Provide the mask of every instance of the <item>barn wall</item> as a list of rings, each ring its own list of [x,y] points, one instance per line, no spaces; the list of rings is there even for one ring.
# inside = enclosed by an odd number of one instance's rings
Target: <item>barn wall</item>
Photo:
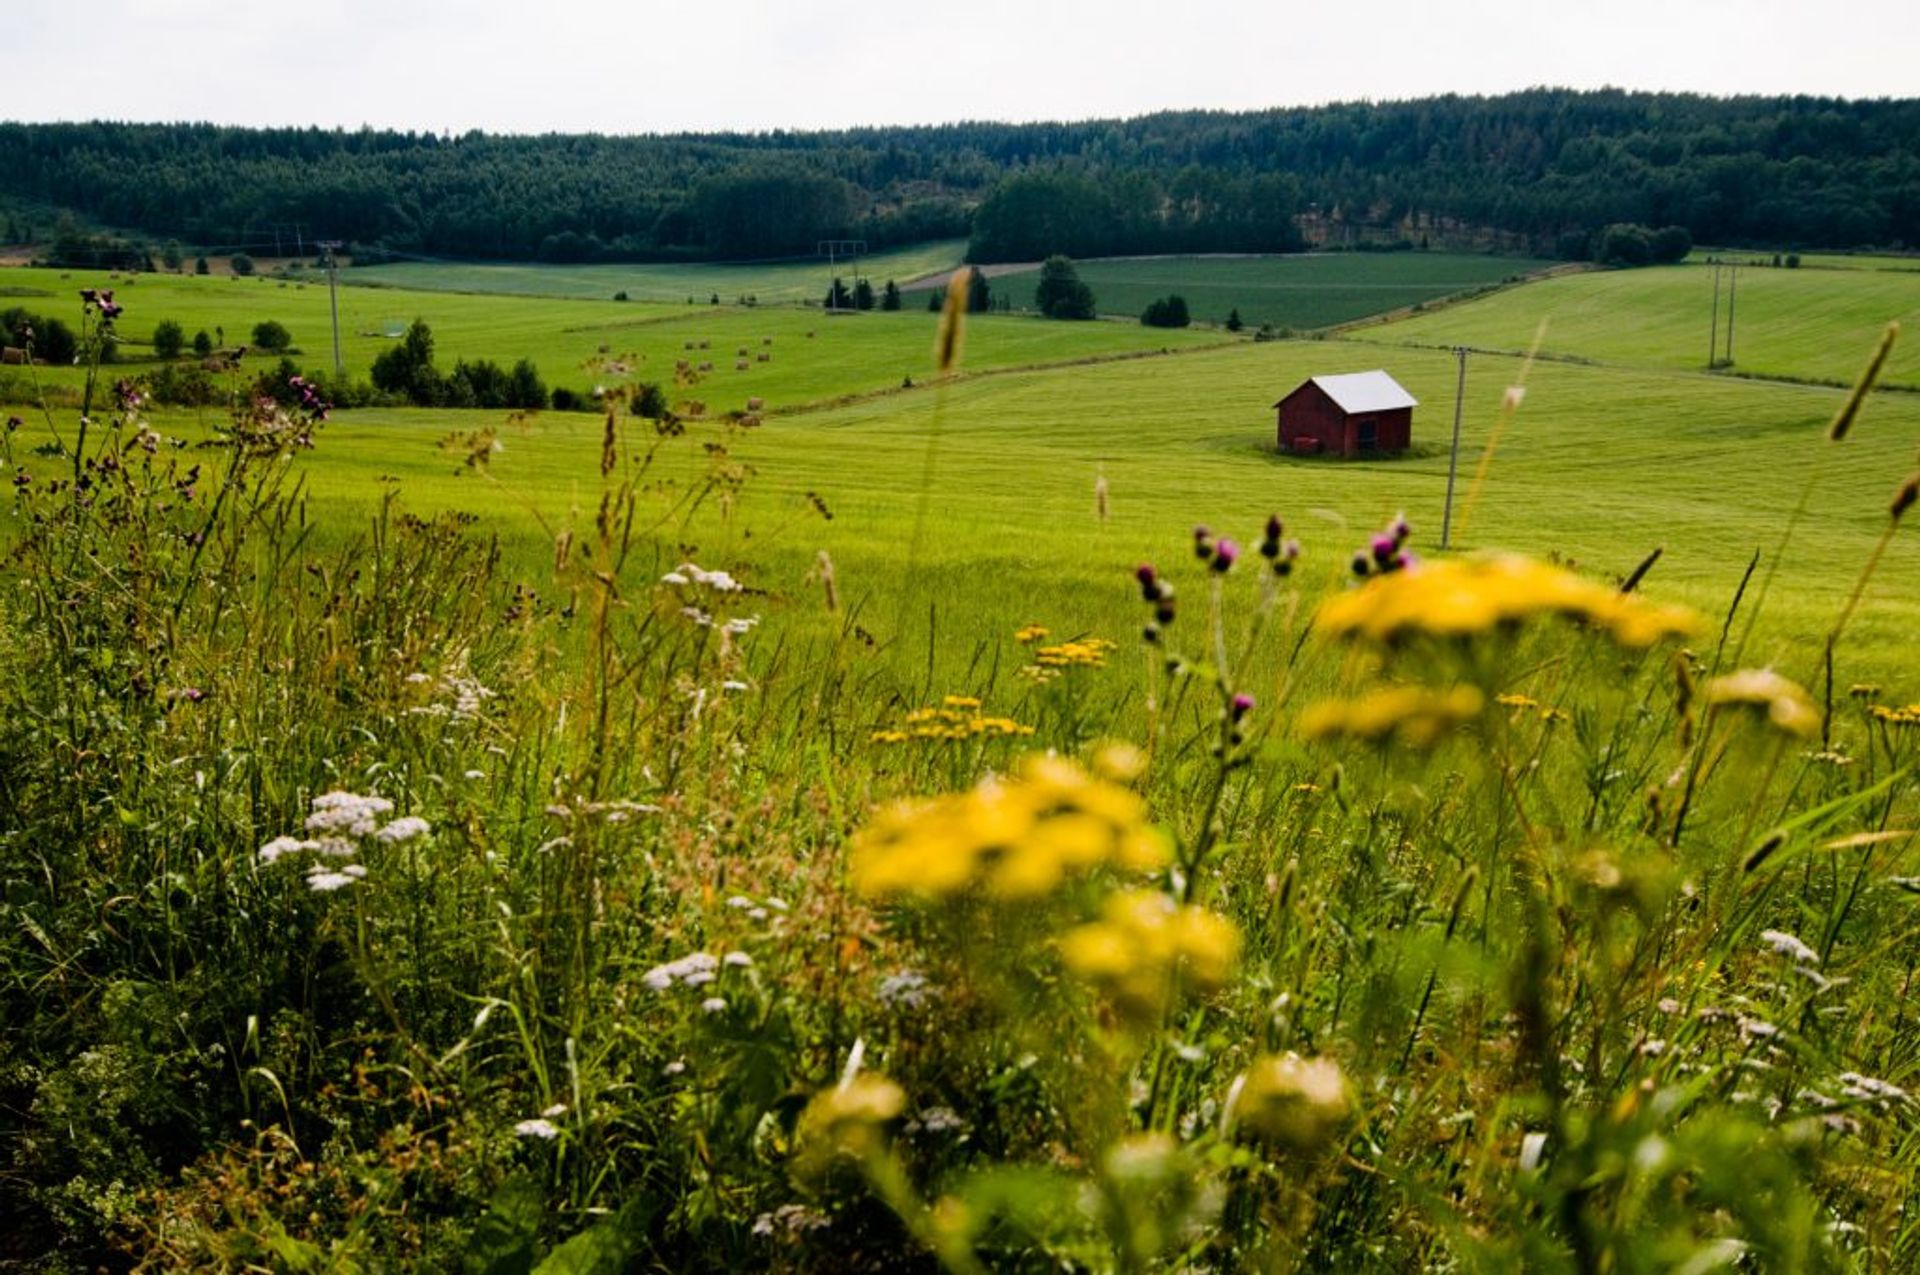
[[[1318,387],[1309,383],[1282,401],[1279,411],[1279,447],[1284,452],[1295,452],[1297,439],[1311,437],[1319,440],[1325,452],[1343,455],[1346,446],[1343,414]]]
[[[1378,438],[1381,451],[1404,451],[1410,446],[1412,408],[1401,408],[1381,414]]]

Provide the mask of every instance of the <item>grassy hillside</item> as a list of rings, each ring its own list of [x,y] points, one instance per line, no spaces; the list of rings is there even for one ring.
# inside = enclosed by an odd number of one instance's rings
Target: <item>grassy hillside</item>
[[[1366,331],[1368,339],[1439,345],[1464,344],[1482,349],[1523,350],[1545,321],[1543,351],[1609,362],[1676,369],[1704,369],[1713,317],[1713,277],[1709,267],[1691,265],[1595,272],[1551,279]],[[1739,272],[1735,305],[1734,372],[1844,382],[1856,376],[1887,321],[1902,320],[1911,332],[1920,316],[1920,274],[1900,271],[1746,268]],[[1896,350],[1882,377],[1885,384],[1920,386],[1920,340],[1908,339]],[[1726,278],[1723,273],[1720,306],[1723,357],[1727,313]]]
[[[349,374],[364,378],[373,359],[413,317],[425,318],[435,335],[437,365],[450,370],[457,359],[534,360],[549,383],[583,391],[608,377],[594,362],[602,356],[627,360],[636,379],[672,383],[676,361],[712,362],[714,371],[685,393],[721,410],[740,407],[753,395],[773,409],[898,386],[906,376],[925,377],[938,318],[920,309],[835,316],[796,308],[694,307],[343,287],[340,292],[343,351]],[[120,375],[150,370],[148,342],[156,322],[171,317],[191,334],[223,327],[227,343],[246,342],[255,322],[274,318],[289,327],[306,367],[329,367],[332,347],[325,285],[168,276],[109,279],[101,273],[15,270],[0,275],[14,295],[0,299],[77,323],[79,287],[114,286],[127,310],[118,327],[128,354]],[[1221,333],[1156,331],[1123,324],[1051,322],[1025,316],[983,316],[969,328],[965,365],[976,371],[1219,342]],[[19,400],[31,390],[19,369],[0,369],[0,394]],[[82,377],[78,368],[41,370],[47,384],[73,386]],[[744,347],[749,368],[736,370]]]
[[[835,272],[851,283],[855,271],[844,261],[830,271],[826,257],[751,263],[633,264],[548,265],[521,263],[410,262],[353,268],[342,274],[347,283],[416,289],[606,299],[623,290],[633,299],[685,304],[689,297],[702,304],[716,294],[724,304],[752,295],[761,303],[817,301],[824,296]],[[958,264],[965,250],[965,240],[948,240],[880,251],[858,259],[859,273],[879,288],[890,278],[901,282]]]
[[[710,442],[753,472],[722,518],[701,524],[700,551],[783,597],[799,593],[818,549],[840,562],[842,589],[885,610],[906,590],[939,610],[943,658],[963,658],[977,640],[1045,611],[1048,619],[1115,634],[1132,626],[1123,580],[1130,563],[1170,555],[1194,522],[1247,532],[1272,508],[1287,514],[1310,549],[1305,572],[1316,587],[1337,581],[1364,534],[1404,509],[1430,552],[1440,531],[1454,362],[1442,352],[1396,352],[1385,362],[1419,399],[1413,457],[1355,464],[1275,456],[1269,403],[1306,375],[1378,366],[1380,353],[1319,342],[1274,342],[1139,362],[1027,372],[893,395],[849,408],[777,419],[737,435],[701,425],[666,450],[693,472],[711,463]],[[1765,658],[1796,666],[1844,597],[1920,434],[1920,400],[1878,395],[1848,442],[1829,450],[1820,434],[1839,397],[1836,391],[1664,372],[1537,364],[1523,409],[1499,444],[1475,509],[1465,505],[1515,359],[1485,358],[1474,363],[1468,390],[1455,547],[1557,554],[1605,572],[1624,573],[1656,545],[1667,551],[1647,587],[1715,611],[1726,604],[1752,552],[1778,544],[1785,510],[1816,456],[1832,454],[1769,604]],[[500,452],[478,473],[441,448],[449,432],[502,427],[500,414],[366,410],[338,415],[300,465],[325,531],[345,535],[395,492],[411,510],[473,512],[536,582],[551,558],[550,531],[586,515],[577,493],[593,480],[602,438],[597,418],[551,414],[499,430]],[[1920,606],[1891,584],[1920,567],[1920,544],[1896,541],[1854,634],[1854,657],[1882,667],[1895,662]],[[1110,519],[1095,519],[1094,483],[1108,481]]]
[[[1403,252],[1397,253],[1339,253],[1252,257],[1189,257],[1100,259],[1076,263],[1082,279],[1092,287],[1100,313],[1136,319],[1149,302],[1175,292],[1183,296],[1196,323],[1219,324],[1237,307],[1245,324],[1305,329],[1322,327],[1430,301],[1545,268],[1552,263],[1531,259],[1468,254]],[[994,292],[1011,296],[1016,306],[1031,307],[1036,270],[995,277]]]

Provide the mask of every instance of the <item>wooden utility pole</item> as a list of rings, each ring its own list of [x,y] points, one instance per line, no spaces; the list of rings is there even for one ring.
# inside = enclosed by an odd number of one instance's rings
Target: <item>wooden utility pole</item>
[[[1718,325],[1718,315],[1720,291],[1720,265],[1715,261],[1712,265],[1713,279],[1713,298],[1708,369],[1713,369],[1717,364],[1719,342]]]
[[[336,250],[343,245],[340,241],[325,240],[316,242],[316,246],[324,252],[329,284],[334,363],[337,376],[344,376],[344,367],[342,357],[337,298],[337,269]]]
[[[1735,296],[1736,295],[1738,267],[1737,263],[1730,266],[1728,290],[1728,327],[1725,365],[1732,366],[1734,362]]]
[[[1465,380],[1466,376],[1468,348],[1461,346],[1453,348],[1453,352],[1458,361],[1458,372],[1451,447],[1440,548],[1444,551],[1450,547],[1451,508],[1455,491],[1461,432]]]

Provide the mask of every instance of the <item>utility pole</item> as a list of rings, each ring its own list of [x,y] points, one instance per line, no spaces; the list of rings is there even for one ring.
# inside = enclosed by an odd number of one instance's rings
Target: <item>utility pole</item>
[[[337,296],[337,269],[336,250],[342,246],[342,241],[322,240],[316,242],[316,246],[323,251],[328,274],[332,328],[334,363],[337,376],[344,376],[344,369],[341,348]]]
[[[1460,442],[1465,381],[1466,377],[1468,349],[1464,346],[1454,347],[1453,352],[1458,361],[1458,373],[1451,449],[1440,547],[1444,551],[1449,548],[1451,513],[1456,481]]]
[[[816,255],[826,255],[829,259],[830,279],[838,277],[834,274],[836,262],[840,255],[847,255],[852,259],[856,272],[858,268],[858,258],[867,248],[867,241],[854,239],[819,240],[816,249]],[[836,290],[830,286],[828,297],[828,307],[830,314],[838,311]]]
[[[1726,366],[1732,366],[1734,362],[1735,297],[1737,288],[1738,263],[1734,263],[1729,270],[1728,301],[1728,328],[1726,348]]]
[[[1713,298],[1708,367],[1710,371],[1716,366],[1719,346],[1718,317],[1720,290],[1720,265],[1717,261],[1712,264],[1713,278]]]

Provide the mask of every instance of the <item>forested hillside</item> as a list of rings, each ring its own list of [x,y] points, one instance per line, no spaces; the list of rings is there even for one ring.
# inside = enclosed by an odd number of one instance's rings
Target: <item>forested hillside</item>
[[[825,235],[857,235],[876,245],[971,233],[976,260],[1017,259],[1046,253],[1286,250],[1300,245],[1302,225],[1414,230],[1430,225],[1498,230],[1546,252],[1613,222],[1685,226],[1698,241],[1841,247],[1920,244],[1920,101],[1737,97],[1541,90],[1491,98],[1459,97],[1239,113],[1169,112],[1122,121],[869,128],[837,132],[642,136],[511,136],[234,128],[187,124],[0,124],[0,205],[66,207],[100,223],[197,246],[261,248],[273,244],[276,223],[374,248],[473,258],[609,259],[738,258],[808,251]],[[52,228],[18,213],[0,220],[0,232],[15,240],[51,238]]]

